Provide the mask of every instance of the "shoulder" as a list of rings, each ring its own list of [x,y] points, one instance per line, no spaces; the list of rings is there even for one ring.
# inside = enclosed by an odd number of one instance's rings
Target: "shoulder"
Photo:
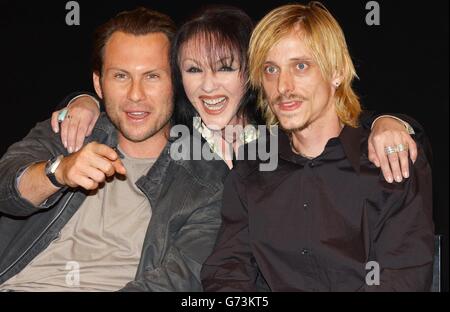
[[[183,170],[188,176],[192,183],[196,183],[201,186],[210,188],[212,191],[217,192],[223,190],[223,183],[230,170],[224,161],[220,158],[214,159],[207,159],[203,156],[202,151],[207,142],[198,138],[196,144],[193,143],[194,139],[191,135],[182,137],[174,138],[169,139],[168,155],[171,159],[175,170]],[[201,150],[194,152],[196,148]]]
[[[258,126],[258,139],[245,144],[239,149],[238,156],[238,160],[235,165],[235,169],[236,175],[246,179],[252,177],[271,177],[280,173],[291,167],[288,162],[284,160],[283,155],[286,154],[286,145],[289,146],[288,138],[285,133],[280,130],[276,127],[268,130],[266,126]]]
[[[115,129],[115,127],[114,126],[105,112],[101,112],[99,117],[95,125],[93,131],[94,129],[93,134],[97,129],[97,131],[101,131],[109,134],[113,132]]]
[[[65,154],[65,149],[60,138],[60,134],[53,131],[51,125],[51,119],[47,119],[47,120],[39,122],[33,127],[23,139],[12,144],[8,149],[7,155],[10,155],[16,153],[31,155],[35,155],[36,156],[45,151],[52,153],[52,155]]]

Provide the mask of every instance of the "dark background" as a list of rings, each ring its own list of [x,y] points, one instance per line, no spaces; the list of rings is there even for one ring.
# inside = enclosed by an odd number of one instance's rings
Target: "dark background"
[[[365,22],[367,0],[330,1],[323,1],[343,27],[360,79],[354,84],[365,108],[382,112],[402,112],[410,115],[423,125],[431,141],[433,153],[434,213],[437,233],[444,234],[443,277],[443,289],[448,291],[448,280],[449,178],[449,137],[449,64],[448,60],[449,46],[449,2],[445,0],[429,0],[424,2],[380,0],[381,26],[368,26]],[[78,90],[92,90],[89,64],[92,30],[121,10],[143,5],[170,15],[179,24],[202,5],[213,3],[223,3],[239,6],[257,21],[273,8],[286,3],[285,1],[172,1],[139,1],[135,0],[97,1],[78,0],[81,10],[81,26],[66,26],[65,19],[67,12],[64,0],[52,1],[20,1],[0,0],[0,49],[1,53],[0,94],[2,106],[0,128],[1,137],[0,156],[4,153],[9,145],[23,138],[36,122],[48,118],[56,105],[67,93]]]

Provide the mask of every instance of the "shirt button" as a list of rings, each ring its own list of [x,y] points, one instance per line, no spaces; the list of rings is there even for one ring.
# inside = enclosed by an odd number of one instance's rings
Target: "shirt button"
[[[315,165],[315,164],[312,160],[309,164],[309,165],[312,169]]]
[[[306,248],[303,248],[301,252],[302,255],[306,256],[310,254],[310,250]]]
[[[307,209],[308,208],[308,204],[306,203],[303,204],[304,209]]]

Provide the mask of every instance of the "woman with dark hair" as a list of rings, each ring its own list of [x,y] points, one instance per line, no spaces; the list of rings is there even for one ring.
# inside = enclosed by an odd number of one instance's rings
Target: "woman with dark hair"
[[[220,72],[233,72],[237,70],[239,74],[237,78],[244,90],[243,95],[239,101],[237,115],[244,116],[250,123],[257,124],[264,122],[254,104],[255,96],[251,89],[246,86],[248,68],[247,55],[248,44],[253,26],[253,21],[241,10],[231,7],[216,7],[202,12],[184,24],[179,30],[172,44],[171,61],[175,89],[179,91],[174,114],[176,122],[191,126],[192,118],[198,115],[199,109],[193,105],[196,101],[190,101],[184,83],[188,81],[188,75],[200,72],[194,67],[187,71],[182,69],[183,65],[183,56],[201,57],[203,61],[207,61],[206,67],[220,76]],[[217,60],[222,62],[216,65]]]
[[[255,125],[264,124],[261,113],[257,110],[255,95],[248,84],[248,58],[247,53],[249,41],[254,24],[249,16],[238,8],[227,6],[212,6],[204,9],[181,26],[172,42],[171,61],[175,100],[173,123],[186,125],[192,131],[198,131],[208,143],[213,151],[224,160],[230,169],[233,165],[232,160],[239,147],[256,139],[258,135]],[[387,158],[385,152],[385,146],[395,146],[400,139],[409,145],[409,156],[414,160],[417,153],[416,145],[404,128],[404,122],[389,117],[381,118],[374,123],[369,145],[369,157],[377,166],[381,166],[386,180],[392,183],[394,175],[398,182],[408,175],[407,161],[408,153],[399,154],[401,159]],[[95,123],[99,114],[98,105],[93,97],[85,96],[69,102],[69,107],[53,113],[52,124],[56,133],[61,126],[61,135],[70,152],[79,150],[82,146],[83,140]],[[370,127],[373,117],[364,114],[361,123],[366,127]],[[233,131],[225,131],[226,126],[233,126]],[[70,119],[63,119],[69,109]],[[79,126],[70,127],[71,122]],[[407,116],[401,116],[411,122]],[[421,125],[414,123],[419,129]]]
[[[233,155],[239,146],[255,139],[257,132],[254,125],[264,123],[254,102],[256,98],[247,83],[248,64],[247,59],[247,52],[250,36],[254,25],[250,17],[241,10],[233,7],[220,6],[205,9],[182,25],[178,31],[173,41],[171,55],[171,62],[174,86],[177,91],[175,100],[174,119],[176,123],[183,124],[200,132],[213,149],[227,164],[231,169]],[[226,126],[231,126],[229,134],[225,130]]]

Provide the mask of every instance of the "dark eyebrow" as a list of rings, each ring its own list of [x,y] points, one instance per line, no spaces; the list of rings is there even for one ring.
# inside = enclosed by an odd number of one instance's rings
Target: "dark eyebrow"
[[[129,72],[123,69],[112,67],[113,68],[108,68],[107,71],[111,71],[111,70],[123,72],[123,73],[130,74]]]
[[[157,69],[153,69],[148,71],[147,70],[144,74],[143,72],[143,75],[146,75],[160,71]]]
[[[127,74],[129,75],[131,74],[127,71],[123,69],[117,68],[113,68],[115,67],[107,69],[109,71],[111,70],[115,71],[119,71]],[[149,70],[142,74],[145,75],[159,71],[159,69],[155,69],[157,68]]]

